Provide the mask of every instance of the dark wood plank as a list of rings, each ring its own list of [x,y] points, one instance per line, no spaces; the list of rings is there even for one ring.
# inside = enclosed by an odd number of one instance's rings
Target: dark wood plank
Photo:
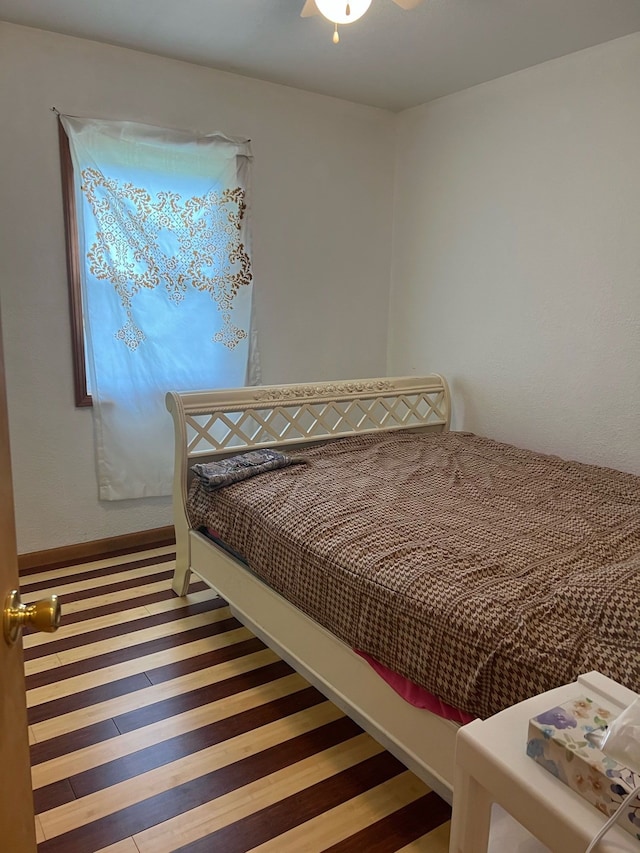
[[[204,668],[255,653],[267,648],[263,642],[255,637],[247,640],[219,649],[159,667],[152,670],[147,670],[146,674],[152,684],[157,684],[183,676]]]
[[[132,607],[145,606],[173,599],[178,597],[167,583],[167,589],[159,592],[138,596],[120,601],[71,613],[64,613],[64,626],[106,615],[119,613]],[[208,586],[202,581],[190,584],[188,592],[190,594],[206,590]]]
[[[361,731],[348,717],[343,718],[230,765],[202,776],[107,816],[45,841],[38,846],[39,853],[85,853],[108,846],[232,791],[354,737]]]
[[[293,672],[292,668],[281,660],[273,663],[191,691],[163,700],[115,717],[114,722],[121,733],[128,732],[217,700],[288,675]]]
[[[135,643],[135,636],[131,638],[132,645],[128,647],[70,663],[27,676],[26,685],[28,690],[48,684],[62,681],[69,678],[172,648],[225,633],[243,627],[234,617],[223,621],[190,629],[168,637],[162,637],[142,643]]]
[[[123,535],[33,552],[24,553],[18,556],[20,575],[25,576],[43,571],[47,571],[93,561],[131,555],[131,553],[175,545],[175,532],[173,527],[168,526]]]
[[[34,805],[35,813],[39,814],[62,805],[75,799],[75,795],[69,780],[65,779],[34,790]]]
[[[80,798],[156,768],[170,763],[239,735],[326,701],[313,686],[305,689],[200,728],[169,739],[73,776],[69,780],[76,797]]]
[[[451,818],[451,807],[432,791],[342,841],[326,849],[324,853],[380,853],[393,853],[440,826]]]
[[[30,749],[31,765],[39,764],[109,739],[118,736],[120,733],[113,720],[109,719],[73,731],[32,745]]]
[[[62,617],[64,625],[64,603],[81,601],[86,599],[93,598],[97,595],[107,594],[113,592],[118,592],[133,589],[141,588],[147,583],[153,583],[159,581],[166,580],[170,582],[174,573],[171,569],[169,570],[123,581],[116,582],[98,587],[88,587],[87,589],[64,593],[59,594],[59,599],[62,605]],[[51,582],[54,587],[56,582]]]
[[[243,853],[292,829],[392,778],[406,769],[388,753],[383,752],[293,795],[179,849],[180,853],[208,853],[219,850],[225,853]],[[357,853],[369,853],[369,847],[360,847]]]
[[[39,704],[28,709],[28,724],[32,725],[74,711],[151,686],[144,672],[120,679],[64,697]]]
[[[100,578],[111,575],[116,575],[131,570],[169,562],[175,559],[175,554],[168,554],[120,563],[116,563],[112,566],[90,569],[86,571],[70,575],[61,574],[55,578],[54,584],[61,586],[67,583],[73,583]],[[28,574],[20,586],[22,594],[31,593],[43,589],[50,588],[53,580],[49,579],[28,583]]]
[[[25,650],[25,660],[34,660],[38,657],[54,654],[109,639],[125,635],[133,635],[138,631],[177,621],[181,619],[221,609],[227,606],[226,602],[220,598],[216,598],[195,603],[173,610],[119,622],[116,620],[114,624],[102,628],[57,640],[53,637],[47,643]],[[223,623],[213,623],[209,626],[204,626],[210,629],[212,633],[220,633],[216,628],[216,624],[224,624],[231,625],[231,619]],[[233,619],[234,628],[240,627],[240,623]],[[232,630],[231,626],[222,630]]]

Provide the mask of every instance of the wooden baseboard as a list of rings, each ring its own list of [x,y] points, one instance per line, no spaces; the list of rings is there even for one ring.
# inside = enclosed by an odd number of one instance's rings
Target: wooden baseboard
[[[34,569],[52,569],[64,566],[77,564],[88,561],[118,556],[123,554],[175,544],[175,534],[173,526],[158,528],[107,538],[18,555],[18,566],[21,573]]]

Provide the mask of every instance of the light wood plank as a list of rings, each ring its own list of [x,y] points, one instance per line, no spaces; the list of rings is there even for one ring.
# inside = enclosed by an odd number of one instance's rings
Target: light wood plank
[[[34,789],[56,782],[169,739],[214,723],[304,689],[309,685],[300,675],[295,673],[288,676],[205,705],[82,749],[36,765],[32,769],[32,781]]]
[[[27,691],[27,706],[31,708],[44,703],[112,682],[113,681],[173,663],[251,639],[253,635],[244,627],[152,654],[83,674]]]
[[[420,838],[402,848],[397,853],[448,853],[449,849],[450,831],[450,820]]]
[[[360,795],[353,798],[282,834],[271,840],[252,849],[250,853],[307,853],[324,850],[416,800],[430,790],[408,770],[399,776],[389,780]]]
[[[135,605],[136,599],[152,594],[165,591],[171,588],[171,579],[165,579],[160,581],[150,582],[142,586],[100,594],[93,597],[65,603],[63,611],[63,623],[65,614],[73,614],[125,601]],[[175,597],[179,602],[188,598],[183,599]]]
[[[381,752],[382,748],[365,733],[270,775],[266,785],[264,779],[259,779],[239,789],[133,836],[140,853],[170,853],[185,845],[299,792]]]
[[[50,838],[72,830],[80,826],[130,806],[217,769],[221,768],[340,718],[345,714],[328,701],[248,732],[132,778],[40,814],[40,818],[45,835]],[[375,744],[378,751],[383,748]]]
[[[176,635],[186,631],[232,618],[229,607],[222,607],[207,612],[144,628],[71,648],[57,653],[61,662],[65,664],[88,659],[120,649],[127,648],[154,640]],[[67,632],[57,639],[78,636],[85,632],[80,629],[89,622],[94,623],[93,631],[114,625],[114,615],[107,615],[96,619],[70,625]],[[141,618],[148,618],[149,614],[143,606],[116,615],[117,623],[121,624]]]
[[[126,562],[135,562],[175,553],[175,545],[171,546],[165,546],[147,551],[136,552],[119,556],[81,563],[75,565],[60,567],[32,574],[24,574],[21,579],[22,586],[49,580],[57,580],[58,578],[80,574],[89,571],[116,567]]]
[[[31,661],[25,661],[24,665],[25,675],[27,676],[50,670],[55,669],[61,666],[61,662],[59,656],[56,654],[52,654],[43,656]]]
[[[171,589],[171,579],[142,584],[142,586],[119,590],[115,592],[106,592],[91,598],[84,598],[79,601],[64,602],[62,626],[64,628],[64,616],[80,613],[84,613],[97,607],[103,607],[125,601],[136,608],[136,599]],[[139,605],[145,607],[148,614],[165,613],[171,610],[178,610],[191,604],[198,604],[203,601],[210,601],[218,597],[218,593],[213,589],[203,589],[196,592],[191,592],[181,598],[176,595],[163,601],[157,601],[153,604]],[[122,610],[113,615],[112,619],[118,619]]]
[[[54,583],[50,588],[42,589],[21,595],[22,603],[28,603],[54,594],[59,595],[74,593],[109,585],[113,583],[118,583],[168,571],[174,571],[175,561],[173,560],[165,563],[137,568],[121,572],[116,575],[111,574],[96,578],[64,584]]]
[[[70,732],[146,706],[232,677],[273,663],[279,660],[278,656],[268,648],[259,652],[216,665],[143,689],[38,723],[34,723],[32,727],[38,743]]]
[[[177,635],[184,632],[230,619],[231,613],[229,607],[225,607],[189,616],[166,623],[134,631],[111,638],[87,644],[59,652],[58,656],[63,664],[84,660],[114,651],[131,647],[155,640]],[[223,634],[213,635],[211,639],[233,633],[228,631]]]
[[[42,826],[38,816],[36,814],[35,819],[35,823],[36,843],[39,844],[46,840]]]
[[[24,638],[24,649],[30,649],[47,645],[48,643],[55,642],[77,636],[90,631],[108,628],[115,624],[147,617],[149,613],[144,606],[138,606],[120,612],[116,614],[108,614],[83,621],[67,624],[62,623],[54,635],[49,635],[40,633],[30,635]]]
[[[114,844],[96,851],[96,853],[139,853],[138,847],[136,845],[133,838],[128,838]]]
[[[210,588],[191,593],[184,597],[177,597],[163,601],[152,603],[154,604],[145,605],[148,612],[152,615],[163,613],[175,610],[185,606],[215,599],[219,597],[215,590]]]
[[[29,744],[30,746],[36,743],[37,739],[33,730],[31,726],[29,726],[28,729],[28,736]]]

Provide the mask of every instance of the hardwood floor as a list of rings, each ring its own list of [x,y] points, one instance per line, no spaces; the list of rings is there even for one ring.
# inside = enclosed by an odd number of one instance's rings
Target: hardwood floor
[[[22,600],[28,602],[57,591],[63,604],[63,623],[56,635],[32,634],[24,638],[33,781],[39,853],[216,853],[297,853],[317,851],[336,853],[447,853],[450,809],[443,801],[232,617],[226,604],[200,581],[192,582],[186,599],[177,598],[170,588],[174,553],[168,547],[54,570],[27,569],[21,573]]]

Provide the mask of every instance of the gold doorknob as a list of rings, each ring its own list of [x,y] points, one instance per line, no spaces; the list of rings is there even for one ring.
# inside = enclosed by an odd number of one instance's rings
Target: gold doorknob
[[[53,595],[29,605],[21,603],[19,590],[12,590],[6,598],[3,619],[4,635],[7,642],[12,645],[17,641],[21,634],[23,628],[26,624],[38,631],[47,632],[55,632],[59,626],[61,617],[61,606],[57,595]]]

